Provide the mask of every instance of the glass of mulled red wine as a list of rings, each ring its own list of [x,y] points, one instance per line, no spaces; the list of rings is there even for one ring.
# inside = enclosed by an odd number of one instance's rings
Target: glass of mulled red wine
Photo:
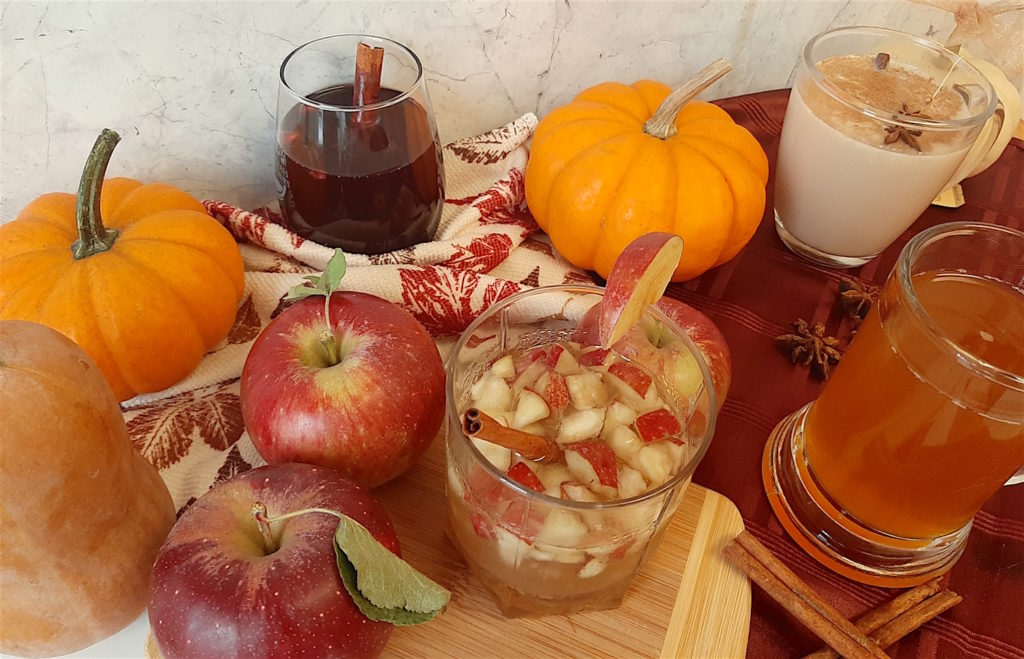
[[[302,45],[287,56],[281,65],[277,115],[276,174],[281,211],[288,228],[305,238],[350,252],[377,254],[432,240],[440,219],[444,198],[444,176],[442,152],[419,58],[408,47],[387,38],[352,34],[326,37]]]

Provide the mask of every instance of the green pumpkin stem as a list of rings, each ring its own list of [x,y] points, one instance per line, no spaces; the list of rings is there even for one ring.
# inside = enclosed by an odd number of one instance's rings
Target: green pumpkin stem
[[[720,78],[732,70],[732,64],[727,60],[723,58],[710,64],[696,74],[689,80],[681,86],[672,91],[663,101],[653,116],[644,123],[644,132],[660,139],[667,139],[675,135],[677,131],[675,124],[676,117],[683,107],[687,103]]]
[[[104,129],[98,137],[85,164],[78,191],[76,210],[76,219],[79,238],[72,244],[71,249],[76,261],[110,249],[118,237],[118,229],[108,229],[103,225],[100,210],[101,191],[107,167],[116,144],[120,141],[120,136],[112,130]]]

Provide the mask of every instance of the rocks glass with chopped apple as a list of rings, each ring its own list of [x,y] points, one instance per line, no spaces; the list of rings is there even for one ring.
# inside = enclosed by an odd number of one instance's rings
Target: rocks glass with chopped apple
[[[494,305],[463,333],[448,362],[447,489],[450,534],[475,574],[486,585],[505,616],[521,616],[609,608],[619,605],[634,575],[654,553],[713,434],[717,405],[712,373],[701,352],[683,329],[655,307],[644,306],[635,322],[606,349],[598,339],[603,288],[560,286],[532,290]]]

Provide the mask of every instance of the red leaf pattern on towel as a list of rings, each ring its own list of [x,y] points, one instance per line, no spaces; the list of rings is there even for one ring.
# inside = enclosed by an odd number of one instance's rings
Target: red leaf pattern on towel
[[[484,273],[488,272],[498,265],[507,258],[512,248],[512,240],[508,235],[496,233],[474,238],[467,246],[456,245],[454,254],[440,264],[459,269],[466,269]]]

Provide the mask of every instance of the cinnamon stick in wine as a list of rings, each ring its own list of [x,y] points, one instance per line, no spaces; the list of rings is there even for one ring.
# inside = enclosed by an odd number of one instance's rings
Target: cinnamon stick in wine
[[[357,45],[356,66],[353,82],[352,103],[356,108],[376,103],[380,100],[380,91],[384,50],[380,47],[372,47],[365,43],[361,42]],[[358,110],[354,117],[354,124],[375,151],[388,147],[388,137],[380,126],[376,125],[376,112],[372,110]]]
[[[551,459],[557,456],[557,448],[545,438],[534,434],[503,426],[494,418],[475,408],[470,408],[464,413],[463,422],[463,430],[468,437],[475,437],[505,447],[531,460],[544,460]]]

